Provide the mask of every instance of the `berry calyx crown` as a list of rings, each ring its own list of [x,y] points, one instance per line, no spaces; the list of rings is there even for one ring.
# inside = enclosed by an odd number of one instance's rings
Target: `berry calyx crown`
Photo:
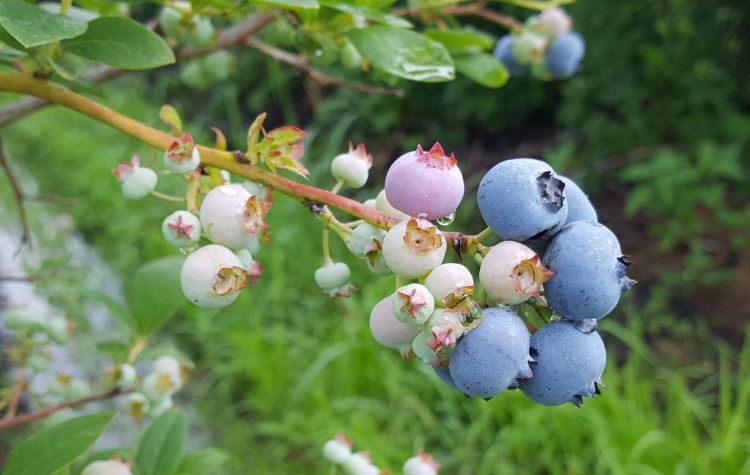
[[[427,226],[423,227],[417,219],[412,218],[407,222],[406,231],[403,238],[405,242],[410,248],[416,252],[428,252],[440,248],[442,244],[443,237],[436,227],[427,222]]]
[[[417,146],[416,157],[419,162],[424,163],[433,168],[442,169],[450,169],[455,166],[456,166],[457,162],[453,153],[448,156],[445,155],[444,150],[440,143],[436,142],[429,151],[424,151],[420,145]]]

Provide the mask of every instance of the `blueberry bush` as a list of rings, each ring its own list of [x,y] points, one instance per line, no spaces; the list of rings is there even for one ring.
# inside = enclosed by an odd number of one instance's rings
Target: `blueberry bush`
[[[495,89],[523,85],[526,103],[536,104],[547,86],[574,76],[588,50],[569,16],[556,3],[518,0],[497,7],[482,3],[420,3],[299,1],[121,3],[89,1],[38,4],[9,0],[0,4],[1,90],[24,94],[0,111],[8,202],[15,205],[25,244],[43,244],[44,219],[14,175],[12,165],[24,163],[50,192],[81,197],[73,214],[84,235],[125,278],[121,298],[86,288],[86,266],[43,249],[27,249],[38,288],[68,317],[47,316],[17,305],[5,309],[3,323],[10,335],[6,359],[14,369],[2,394],[1,430],[12,430],[3,473],[161,474],[232,473],[253,473],[325,473],[329,468],[356,475],[400,471],[411,474],[488,473],[525,466],[532,473],[562,473],[553,455],[572,450],[565,473],[670,470],[680,457],[680,437],[686,430],[694,447],[718,434],[736,434],[714,443],[715,458],[684,458],[680,464],[698,472],[721,466],[728,474],[746,471],[744,418],[747,388],[730,374],[747,372],[747,351],[735,358],[719,343],[721,400],[715,405],[679,377],[666,386],[641,380],[654,353],[640,341],[644,333],[632,298],[615,311],[622,294],[636,282],[625,273],[631,261],[609,227],[623,212],[595,208],[582,189],[596,189],[555,172],[567,169],[577,146],[563,141],[544,161],[522,158],[488,161],[484,170],[462,159],[461,147],[448,147],[471,136],[462,117],[471,107],[456,108],[458,127],[410,122],[451,100],[452,91],[471,104]],[[693,155],[660,147],[648,163],[627,163],[619,179],[634,186],[624,211],[663,214],[683,210],[660,231],[663,247],[699,243],[706,224],[690,212],[707,203],[730,228],[742,228],[743,212],[727,208],[720,192],[710,187],[686,201],[672,195],[706,175],[717,183],[741,179],[740,148],[705,146]],[[55,347],[75,345],[82,333],[96,334],[86,315],[91,304],[106,307],[125,331],[120,337],[96,337],[101,379],[89,383],[68,374],[55,374],[41,393],[31,384],[46,373]],[[198,446],[188,430],[188,400],[214,417],[217,449]],[[89,450],[117,417],[138,432],[129,446]],[[607,355],[597,326],[612,312],[630,317],[601,323],[619,366],[605,376],[618,391],[602,389]],[[614,421],[609,411],[662,405],[665,397],[675,412]],[[603,406],[583,407],[582,416],[541,407],[572,403],[604,393]],[[699,283],[724,282],[728,274],[694,258]],[[597,455],[584,453],[596,430],[616,430],[616,443],[598,442]],[[341,428],[374,449],[373,455],[351,451],[352,442],[342,435],[325,442]],[[98,125],[57,109],[24,119],[50,103],[88,115]],[[301,77],[311,108],[300,107],[291,92]],[[403,125],[389,144],[378,144],[393,122]],[[252,91],[239,79],[257,76],[260,67],[267,71]],[[268,95],[278,98],[279,110],[260,113]],[[550,440],[568,430],[578,434],[573,444]],[[654,166],[666,172],[673,182],[652,181]],[[381,170],[383,189],[363,188]],[[128,70],[151,70],[146,76],[116,78]],[[296,125],[312,113],[317,121],[303,130]],[[552,449],[534,455],[533,444],[552,444]],[[201,111],[221,110],[214,124]],[[547,426],[534,436],[523,425]],[[97,150],[91,160],[80,157],[81,150]],[[151,97],[174,104],[154,107]]]

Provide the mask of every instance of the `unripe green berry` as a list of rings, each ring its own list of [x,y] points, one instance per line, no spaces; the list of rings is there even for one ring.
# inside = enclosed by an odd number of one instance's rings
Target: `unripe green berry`
[[[520,63],[525,64],[536,64],[544,59],[545,52],[547,45],[547,39],[543,36],[530,31],[524,31],[514,38],[512,49],[514,58]]]
[[[45,332],[50,340],[61,345],[68,342],[70,336],[67,319],[60,317],[50,317],[45,324]]]
[[[186,248],[197,244],[201,236],[201,224],[199,218],[185,210],[179,210],[169,215],[162,223],[162,232],[165,239],[170,245],[180,248]]]
[[[363,144],[360,144],[357,148],[353,148],[350,144],[348,153],[342,154],[334,158],[331,165],[331,172],[335,178],[352,188],[360,188],[366,183],[368,176],[368,171],[372,164],[372,156],[367,153]]]
[[[419,326],[426,322],[435,309],[435,300],[427,288],[420,284],[408,284],[396,290],[391,299],[393,313],[396,319],[403,323],[410,325]]]

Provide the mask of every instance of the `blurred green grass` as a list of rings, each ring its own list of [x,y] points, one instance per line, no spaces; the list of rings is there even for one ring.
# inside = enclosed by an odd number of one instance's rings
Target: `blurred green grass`
[[[604,374],[605,392],[579,409],[571,405],[551,408],[534,405],[515,390],[488,401],[468,399],[440,382],[426,366],[378,346],[369,335],[367,318],[371,307],[393,289],[393,280],[374,277],[337,245],[333,252],[353,265],[353,283],[362,290],[348,300],[331,302],[315,285],[311,275],[320,262],[320,226],[303,206],[279,196],[269,217],[274,240],[257,255],[266,270],[260,281],[229,308],[215,313],[188,308],[156,336],[163,341],[174,340],[198,365],[186,395],[200,416],[193,424],[208,427],[217,445],[232,454],[225,474],[255,474],[330,473],[320,451],[323,442],[341,430],[354,439],[355,449],[371,451],[376,464],[394,473],[419,447],[435,454],[445,474],[527,473],[532,474],[733,474],[750,473],[750,431],[747,407],[750,394],[750,344],[740,353],[695,324],[626,297],[619,310],[600,325],[611,359]],[[144,261],[175,252],[163,243],[159,231],[161,220],[175,206],[153,200],[124,202],[109,171],[135,151],[154,161],[156,156],[126,136],[70,112],[55,109],[42,112],[3,131],[11,158],[37,177],[42,192],[80,199],[80,205],[63,210],[74,216],[83,235],[91,241],[126,282]],[[104,101],[129,115],[155,124],[157,110],[136,99],[146,86],[139,81],[122,81]],[[649,329],[660,326],[661,335],[668,334],[672,324],[680,336],[696,333],[671,352],[658,347]],[[313,163],[313,182],[322,177],[326,163]],[[166,192],[179,183],[165,183]]]

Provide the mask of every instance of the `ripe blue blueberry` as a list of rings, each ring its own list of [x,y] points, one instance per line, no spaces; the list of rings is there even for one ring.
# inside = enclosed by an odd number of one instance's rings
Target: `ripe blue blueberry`
[[[438,367],[433,367],[434,371],[441,381],[442,381],[446,384],[455,389],[459,389],[451,377],[450,372],[448,368]]]
[[[487,172],[480,183],[477,200],[482,217],[493,232],[504,239],[520,241],[535,237],[550,235],[558,231],[567,218],[568,208],[563,191],[565,185],[547,164],[536,159],[520,158],[500,162]]]
[[[522,381],[520,387],[524,394],[535,402],[545,405],[558,405],[568,402],[581,406],[583,396],[592,397],[599,392],[599,386],[603,386],[600,379],[606,363],[606,351],[602,340],[597,332],[586,333],[578,329],[573,322],[561,321],[547,325],[536,332],[530,340],[531,353],[536,362],[532,367],[533,377]]]
[[[571,77],[577,69],[585,53],[585,44],[583,38],[577,33],[573,32],[561,35],[554,40],[548,49],[546,57],[546,64],[549,72],[554,78],[563,79]]]
[[[493,54],[499,61],[501,61],[511,76],[522,76],[528,74],[530,66],[517,62],[513,55],[513,35],[508,34],[501,37],[498,41],[494,49]]]
[[[603,318],[613,310],[618,303],[621,293],[629,289],[636,282],[626,276],[626,269],[629,264],[627,257],[623,256],[616,236],[607,228],[601,224],[584,221],[578,221],[565,226],[553,239],[549,245],[543,259],[545,266],[553,272],[553,277],[544,285],[548,302],[554,311],[564,318],[577,321]]]
[[[576,183],[571,179],[564,176],[559,176],[565,185],[564,193],[568,203],[568,216],[565,225],[577,221],[587,221],[595,223],[598,222],[598,216],[595,209],[586,195]]]
[[[483,318],[479,326],[467,334],[459,341],[450,357],[449,371],[455,385],[467,396],[490,398],[509,388],[518,387],[517,379],[531,377],[529,349],[529,335],[523,320],[508,307],[491,307],[483,310]]]

